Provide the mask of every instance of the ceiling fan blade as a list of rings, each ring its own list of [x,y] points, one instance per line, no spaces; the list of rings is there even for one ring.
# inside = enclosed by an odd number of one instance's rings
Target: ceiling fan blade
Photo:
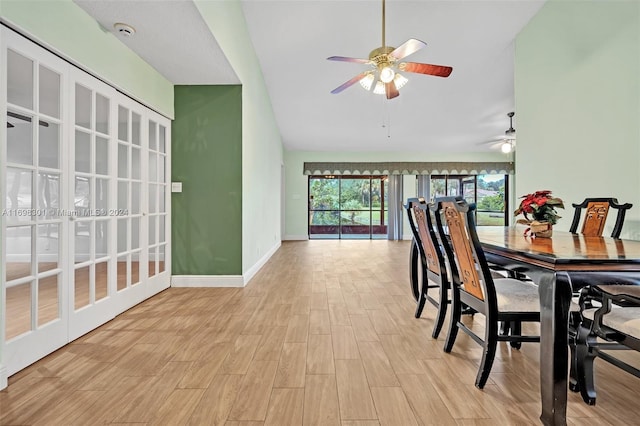
[[[368,59],[364,59],[347,57],[339,56],[332,56],[327,58],[327,60],[338,61],[348,62],[361,63],[367,63],[372,62]]]
[[[389,55],[393,57],[398,60],[410,55],[425,47],[426,47],[426,43],[416,39],[409,39],[403,44],[391,52]]]
[[[407,72],[418,73],[436,76],[443,77],[448,77],[452,71],[452,67],[446,66],[428,64],[420,63],[407,62],[407,63],[400,64],[400,69]]]
[[[346,82],[341,85],[335,89],[331,91],[332,94],[336,94],[341,92],[347,88],[358,82],[364,77],[365,77],[367,73],[363,72]]]
[[[385,84],[386,98],[388,99],[392,99],[398,96],[399,96],[399,92],[394,82],[392,81],[390,82]]]

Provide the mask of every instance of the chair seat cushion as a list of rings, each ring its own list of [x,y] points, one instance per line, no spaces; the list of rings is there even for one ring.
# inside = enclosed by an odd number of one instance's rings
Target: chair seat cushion
[[[538,287],[532,283],[509,278],[494,279],[496,291],[498,308],[500,312],[539,312],[540,306],[538,292]]]
[[[602,321],[604,325],[636,338],[640,338],[640,307],[618,307],[614,306],[610,312],[604,315]],[[583,310],[583,317],[593,320],[597,307]]]

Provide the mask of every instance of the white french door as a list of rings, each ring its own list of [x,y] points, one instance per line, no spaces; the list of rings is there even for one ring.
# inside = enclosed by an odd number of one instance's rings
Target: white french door
[[[72,284],[69,288],[69,314],[70,340],[74,339],[97,327],[115,316],[113,279],[115,271],[113,251],[114,208],[113,189],[114,155],[114,142],[113,98],[117,95],[115,90],[78,69],[71,68],[69,72],[71,88],[70,111],[71,143],[66,147],[70,161],[69,190],[73,200],[73,207],[67,216],[69,220],[70,244],[69,271]]]
[[[0,131],[0,205],[1,209],[0,338],[0,369],[12,374],[103,323],[170,285],[170,200],[169,185],[170,121],[127,97],[118,91],[6,28],[1,28],[0,112],[8,122]]]
[[[15,34],[7,32],[2,34],[2,88],[3,98],[1,103],[6,121],[2,126],[2,150],[0,155],[2,224],[2,281],[1,312],[3,317],[1,361],[11,374],[68,342],[68,300],[65,293],[65,284],[69,279],[69,271],[65,268],[67,245],[68,222],[58,213],[69,207],[66,187],[67,175],[64,171],[68,166],[63,150],[63,141],[67,136],[64,121],[67,117],[62,97],[67,87],[65,75],[66,63]]]
[[[170,255],[170,245],[168,244],[170,228],[169,209],[170,185],[169,186],[170,165],[167,155],[170,150],[170,139],[169,128],[170,122],[165,118],[155,113],[148,115],[148,145],[147,149],[148,167],[148,181],[147,185],[148,201],[147,210],[148,214],[147,233],[148,251],[147,264],[148,280],[149,286],[147,296],[152,295],[168,287],[170,279],[166,261]]]

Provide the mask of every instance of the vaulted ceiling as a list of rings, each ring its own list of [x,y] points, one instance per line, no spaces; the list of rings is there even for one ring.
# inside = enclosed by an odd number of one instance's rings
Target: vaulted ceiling
[[[508,112],[514,110],[514,40],[519,32],[543,5],[544,0],[470,0],[424,1],[388,0],[386,4],[386,44],[397,47],[409,38],[422,39],[428,46],[408,57],[409,61],[453,66],[453,73],[447,78],[416,74],[405,74],[409,81],[400,91],[400,96],[392,100],[366,91],[357,84],[336,95],[330,91],[368,68],[366,64],[326,61],[332,55],[368,58],[369,52],[382,44],[382,0],[337,1],[319,0],[241,0],[247,26],[264,78],[286,150],[451,152],[492,150],[496,146],[486,142],[499,138],[509,126]],[[142,0],[74,0],[106,29],[112,30],[114,22],[125,22],[137,28],[136,35],[121,40],[174,84],[239,84],[238,78],[191,0],[146,1]],[[517,111],[514,124],[517,130]]]

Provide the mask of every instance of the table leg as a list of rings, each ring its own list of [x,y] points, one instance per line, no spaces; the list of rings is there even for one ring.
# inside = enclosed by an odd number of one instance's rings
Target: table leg
[[[571,285],[567,275],[562,273],[551,273],[543,275],[539,283],[539,290],[541,315],[540,379],[542,407],[541,422],[546,425],[566,425],[568,359],[568,315],[572,294]]]

